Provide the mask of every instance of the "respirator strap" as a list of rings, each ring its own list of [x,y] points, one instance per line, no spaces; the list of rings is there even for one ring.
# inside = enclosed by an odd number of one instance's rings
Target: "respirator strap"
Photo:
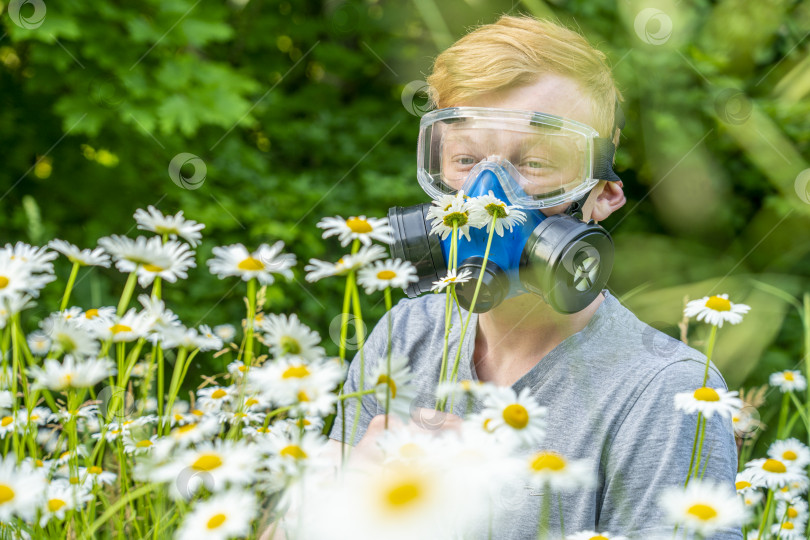
[[[593,177],[600,180],[615,181],[620,181],[620,179],[613,169],[613,160],[615,151],[615,147],[611,139],[607,138],[593,138],[594,150],[594,156]]]

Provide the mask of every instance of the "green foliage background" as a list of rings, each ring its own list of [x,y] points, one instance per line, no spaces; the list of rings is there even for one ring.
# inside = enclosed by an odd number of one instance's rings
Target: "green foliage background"
[[[165,296],[187,324],[237,322],[243,314],[243,284],[212,278],[204,264],[213,246],[240,242],[250,246],[282,239],[300,260],[295,283],[271,286],[267,309],[276,312],[295,312],[323,334],[332,353],[328,328],[340,307],[342,293],[337,282],[305,283],[302,267],[310,257],[334,259],[342,253],[337,244],[322,241],[315,224],[323,215],[384,215],[389,207],[425,201],[415,179],[415,141],[424,95],[413,95],[411,82],[424,79],[436,54],[475,24],[492,22],[504,12],[553,17],[579,30],[608,55],[625,98],[627,122],[616,163],[629,203],[603,224],[615,236],[618,258],[609,287],[643,320],[675,336],[684,299],[725,292],[754,308],[744,324],[721,330],[716,357],[730,387],[764,383],[771,371],[796,366],[802,357],[800,319],[787,302],[755,285],[755,280],[776,286],[797,297],[808,289],[810,205],[804,176],[810,151],[810,1],[740,0],[644,3],[630,0],[521,1],[447,0],[378,1],[144,0],[137,2],[49,2],[41,27],[26,29],[14,23],[0,1],[0,240],[44,243],[57,236],[86,248],[110,233],[135,233],[132,212],[152,203],[167,214],[183,209],[187,217],[206,223],[198,262],[186,284],[165,287]],[[96,269],[82,275],[74,299],[85,308],[115,302],[124,280],[115,270]],[[199,190],[181,189],[166,173],[170,159],[184,151],[204,159],[208,175]],[[55,305],[60,287],[51,285],[37,309]],[[701,348],[704,327],[689,329],[690,344]],[[667,16],[643,19],[642,10],[652,7]],[[369,311],[375,321],[382,313],[381,300]],[[34,15],[30,2],[20,13]]]

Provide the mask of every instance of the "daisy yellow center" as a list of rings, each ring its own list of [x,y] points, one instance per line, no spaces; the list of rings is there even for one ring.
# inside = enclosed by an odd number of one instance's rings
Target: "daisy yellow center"
[[[250,407],[259,403],[259,400],[255,398],[248,398],[250,399],[246,400],[245,405],[246,407]]]
[[[515,403],[504,408],[502,415],[505,422],[514,429],[523,429],[528,425],[529,419],[529,414],[525,407],[519,404]]]
[[[15,491],[9,486],[4,484],[0,484],[0,504],[3,504],[13,500],[15,497]]]
[[[218,455],[211,453],[206,454],[201,454],[194,462],[191,466],[194,469],[200,471],[211,471],[220,467],[223,463],[221,459]]]
[[[388,384],[391,390],[391,396],[394,400],[396,398],[397,388],[394,380],[389,378],[386,374],[383,374],[378,377],[378,379],[375,385]]]
[[[44,462],[40,459],[38,459],[35,461],[35,465],[38,467],[42,467],[44,466]]]
[[[173,415],[173,418],[177,421],[181,421],[183,420],[183,416],[180,414],[177,413]]]
[[[79,484],[79,478],[77,477],[70,477],[69,479],[69,483],[72,485],[76,485]]]
[[[564,469],[566,465],[565,459],[560,455],[553,452],[540,452],[532,459],[531,466],[533,470],[538,472],[543,471],[560,471]]]
[[[492,432],[492,430],[489,426],[491,420],[492,419],[489,418],[485,419],[482,425],[483,429],[488,432]]]
[[[300,459],[304,459],[308,457],[306,453],[300,446],[296,445],[288,445],[282,449],[279,453],[282,456],[289,457],[297,460]]]
[[[211,393],[211,398],[216,399],[220,399],[226,396],[227,394],[228,393],[224,390],[222,389],[218,389]]]
[[[791,450],[787,450],[782,454],[782,458],[789,461],[792,461],[797,459],[797,454]]]
[[[505,205],[502,203],[491,203],[487,205],[486,204],[485,208],[488,214],[496,218],[503,218],[507,216]]]
[[[784,372],[784,379],[787,381],[793,381],[796,379],[795,378],[792,372],[787,371],[789,372]]]
[[[773,459],[768,459],[762,464],[762,469],[768,472],[775,473],[785,473],[787,470],[785,465],[781,462],[777,460]]]
[[[472,387],[472,382],[469,380],[463,380],[459,383],[463,391],[467,392],[471,391]]]
[[[391,280],[395,278],[397,274],[394,271],[390,270],[383,270],[377,273],[377,278],[381,280]]]
[[[401,507],[409,505],[418,500],[422,492],[421,487],[418,483],[411,481],[407,481],[396,485],[389,490],[386,499],[390,506],[395,507]]]
[[[297,395],[297,398],[299,402],[309,402],[310,400],[309,396],[307,394],[304,390],[300,390]]]
[[[608,538],[602,535],[597,535],[592,537],[588,540],[609,540]]]
[[[706,387],[702,387],[697,389],[694,393],[694,398],[699,401],[706,401],[715,402],[720,400],[719,394],[715,390],[711,388]]]
[[[751,486],[751,483],[746,481],[739,481],[735,483],[735,487],[738,491],[739,490],[747,488]]]
[[[423,449],[418,444],[411,442],[401,445],[399,452],[403,457],[408,458],[417,458],[423,456],[425,453]]]
[[[707,301],[705,305],[708,308],[717,311],[731,311],[731,302],[728,300],[718,296],[711,296]]]
[[[290,336],[281,336],[280,342],[282,350],[286,353],[296,355],[301,352],[301,347],[299,341],[294,338]]]
[[[116,324],[111,327],[110,326],[110,330],[113,334],[117,334],[123,332],[131,332],[132,328],[126,325],[120,324]]]
[[[50,499],[47,504],[49,512],[56,512],[65,506],[66,506],[66,502],[63,500],[54,498],[56,499]]]
[[[143,265],[143,268],[148,271],[153,273],[157,273],[161,272],[165,269],[161,267],[153,264],[148,263]]]
[[[95,308],[90,308],[92,309],[88,309],[85,313],[85,317],[88,319],[92,319],[95,318],[99,316],[99,310]]]
[[[193,415],[200,417],[204,415],[204,412],[198,409],[194,409],[192,412]]]
[[[366,234],[372,232],[373,229],[371,225],[367,220],[355,217],[353,217],[346,220],[346,225],[353,233]]]
[[[213,516],[207,521],[206,525],[207,529],[211,530],[216,529],[223,525],[227,518],[226,515],[222,513],[218,513]]]
[[[139,448],[147,448],[152,446],[154,444],[149,440],[143,440],[138,442],[135,446]]]
[[[2,289],[8,286],[9,282],[9,280],[8,278],[4,276],[0,276],[0,289]]]
[[[2,427],[6,427],[13,422],[14,418],[10,416],[6,416],[2,418],[2,421],[0,421],[0,425],[2,425]]]
[[[798,517],[799,513],[795,508],[791,507],[787,510],[787,516],[792,519]]]
[[[196,429],[196,424],[186,424],[188,425],[178,427],[177,430],[178,433],[183,434],[187,433],[195,429]]]
[[[444,216],[443,221],[444,225],[451,227],[454,225],[461,227],[468,223],[468,216],[466,212],[451,212]]]
[[[237,267],[241,270],[248,271],[256,271],[264,269],[265,266],[263,262],[253,257],[249,257],[237,263]]]
[[[302,365],[292,366],[286,369],[282,374],[282,378],[286,379],[293,378],[303,378],[309,376],[310,372],[307,367]]]
[[[242,365],[238,367],[238,370],[243,373],[248,371],[248,366]]]
[[[687,513],[703,521],[707,521],[717,516],[717,511],[712,507],[706,504],[699,503],[695,504],[688,508]]]
[[[794,527],[793,523],[792,523],[788,521],[782,525],[782,529],[792,530]]]
[[[90,474],[97,475],[102,473],[103,472],[101,468],[101,467],[96,466],[92,466],[87,469],[87,472]]]

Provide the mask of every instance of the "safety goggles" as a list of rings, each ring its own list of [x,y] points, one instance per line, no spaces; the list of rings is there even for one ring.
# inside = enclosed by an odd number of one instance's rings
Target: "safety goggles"
[[[561,117],[538,112],[476,107],[457,107],[434,110],[421,118],[417,152],[418,182],[432,199],[461,190],[467,192],[482,168],[497,170],[498,176],[511,204],[528,209],[545,208],[577,200],[589,192],[599,180],[619,181],[612,169],[614,147],[610,139],[600,137],[595,129],[585,124]]]

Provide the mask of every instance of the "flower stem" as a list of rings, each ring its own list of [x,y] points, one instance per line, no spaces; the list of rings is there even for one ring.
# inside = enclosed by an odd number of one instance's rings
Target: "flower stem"
[[[387,363],[386,374],[387,378],[386,388],[385,415],[384,428],[388,430],[388,423],[390,406],[391,392],[391,367],[392,345],[392,314],[391,316],[392,303],[391,290],[389,286],[384,289],[385,302],[387,313]]]
[[[759,540],[762,538],[763,532],[766,526],[767,520],[770,513],[773,497],[774,494],[772,489],[769,489],[767,498],[765,506],[762,517],[761,523],[758,531],[757,540]]]
[[[777,439],[781,439],[785,437],[785,433],[784,433],[786,425],[787,417],[789,410],[789,406],[790,392],[785,392],[782,397],[782,400],[779,417],[777,431]]]
[[[712,324],[706,355],[706,362],[704,376],[702,386],[705,386],[708,379],[708,374],[709,366],[715,343],[717,331],[717,326]]]
[[[129,274],[129,275],[123,292],[118,304],[117,311],[117,315],[118,317],[122,316],[128,305],[133,293],[137,277],[136,272],[134,271]]]
[[[243,363],[249,369],[251,365],[253,354],[253,345],[254,323],[256,312],[256,282],[255,278],[251,278],[247,284],[247,289],[248,307],[246,323],[244,356]]]
[[[450,303],[452,296],[452,289],[453,285],[449,285],[445,291],[445,327],[441,367],[440,365],[439,384],[441,384],[446,378],[447,363],[449,352],[449,337],[452,326],[452,312]],[[454,269],[454,260],[456,256],[457,246],[457,235],[458,233],[457,226],[454,226],[451,238],[450,253],[448,254],[449,266]],[[441,400],[437,399],[435,408],[438,410],[442,407]]]
[[[702,413],[698,411],[698,417],[693,441],[693,445],[691,454],[689,467],[684,485],[684,487],[687,487],[690,479],[692,476],[693,469],[696,452],[697,445],[702,417]]]
[[[364,328],[361,308],[358,290],[356,283],[354,283],[352,289],[352,303],[356,321],[355,325],[356,329],[357,344],[360,356],[359,377],[359,382],[358,387],[360,391],[365,390],[365,369],[364,346]],[[358,396],[354,420],[350,437],[350,444],[354,444],[357,429],[359,422],[362,403],[362,396]]]
[[[60,306],[60,311],[64,311],[68,304],[70,295],[76,279],[78,272],[80,264],[78,262],[74,262],[71,271],[66,287]]]

